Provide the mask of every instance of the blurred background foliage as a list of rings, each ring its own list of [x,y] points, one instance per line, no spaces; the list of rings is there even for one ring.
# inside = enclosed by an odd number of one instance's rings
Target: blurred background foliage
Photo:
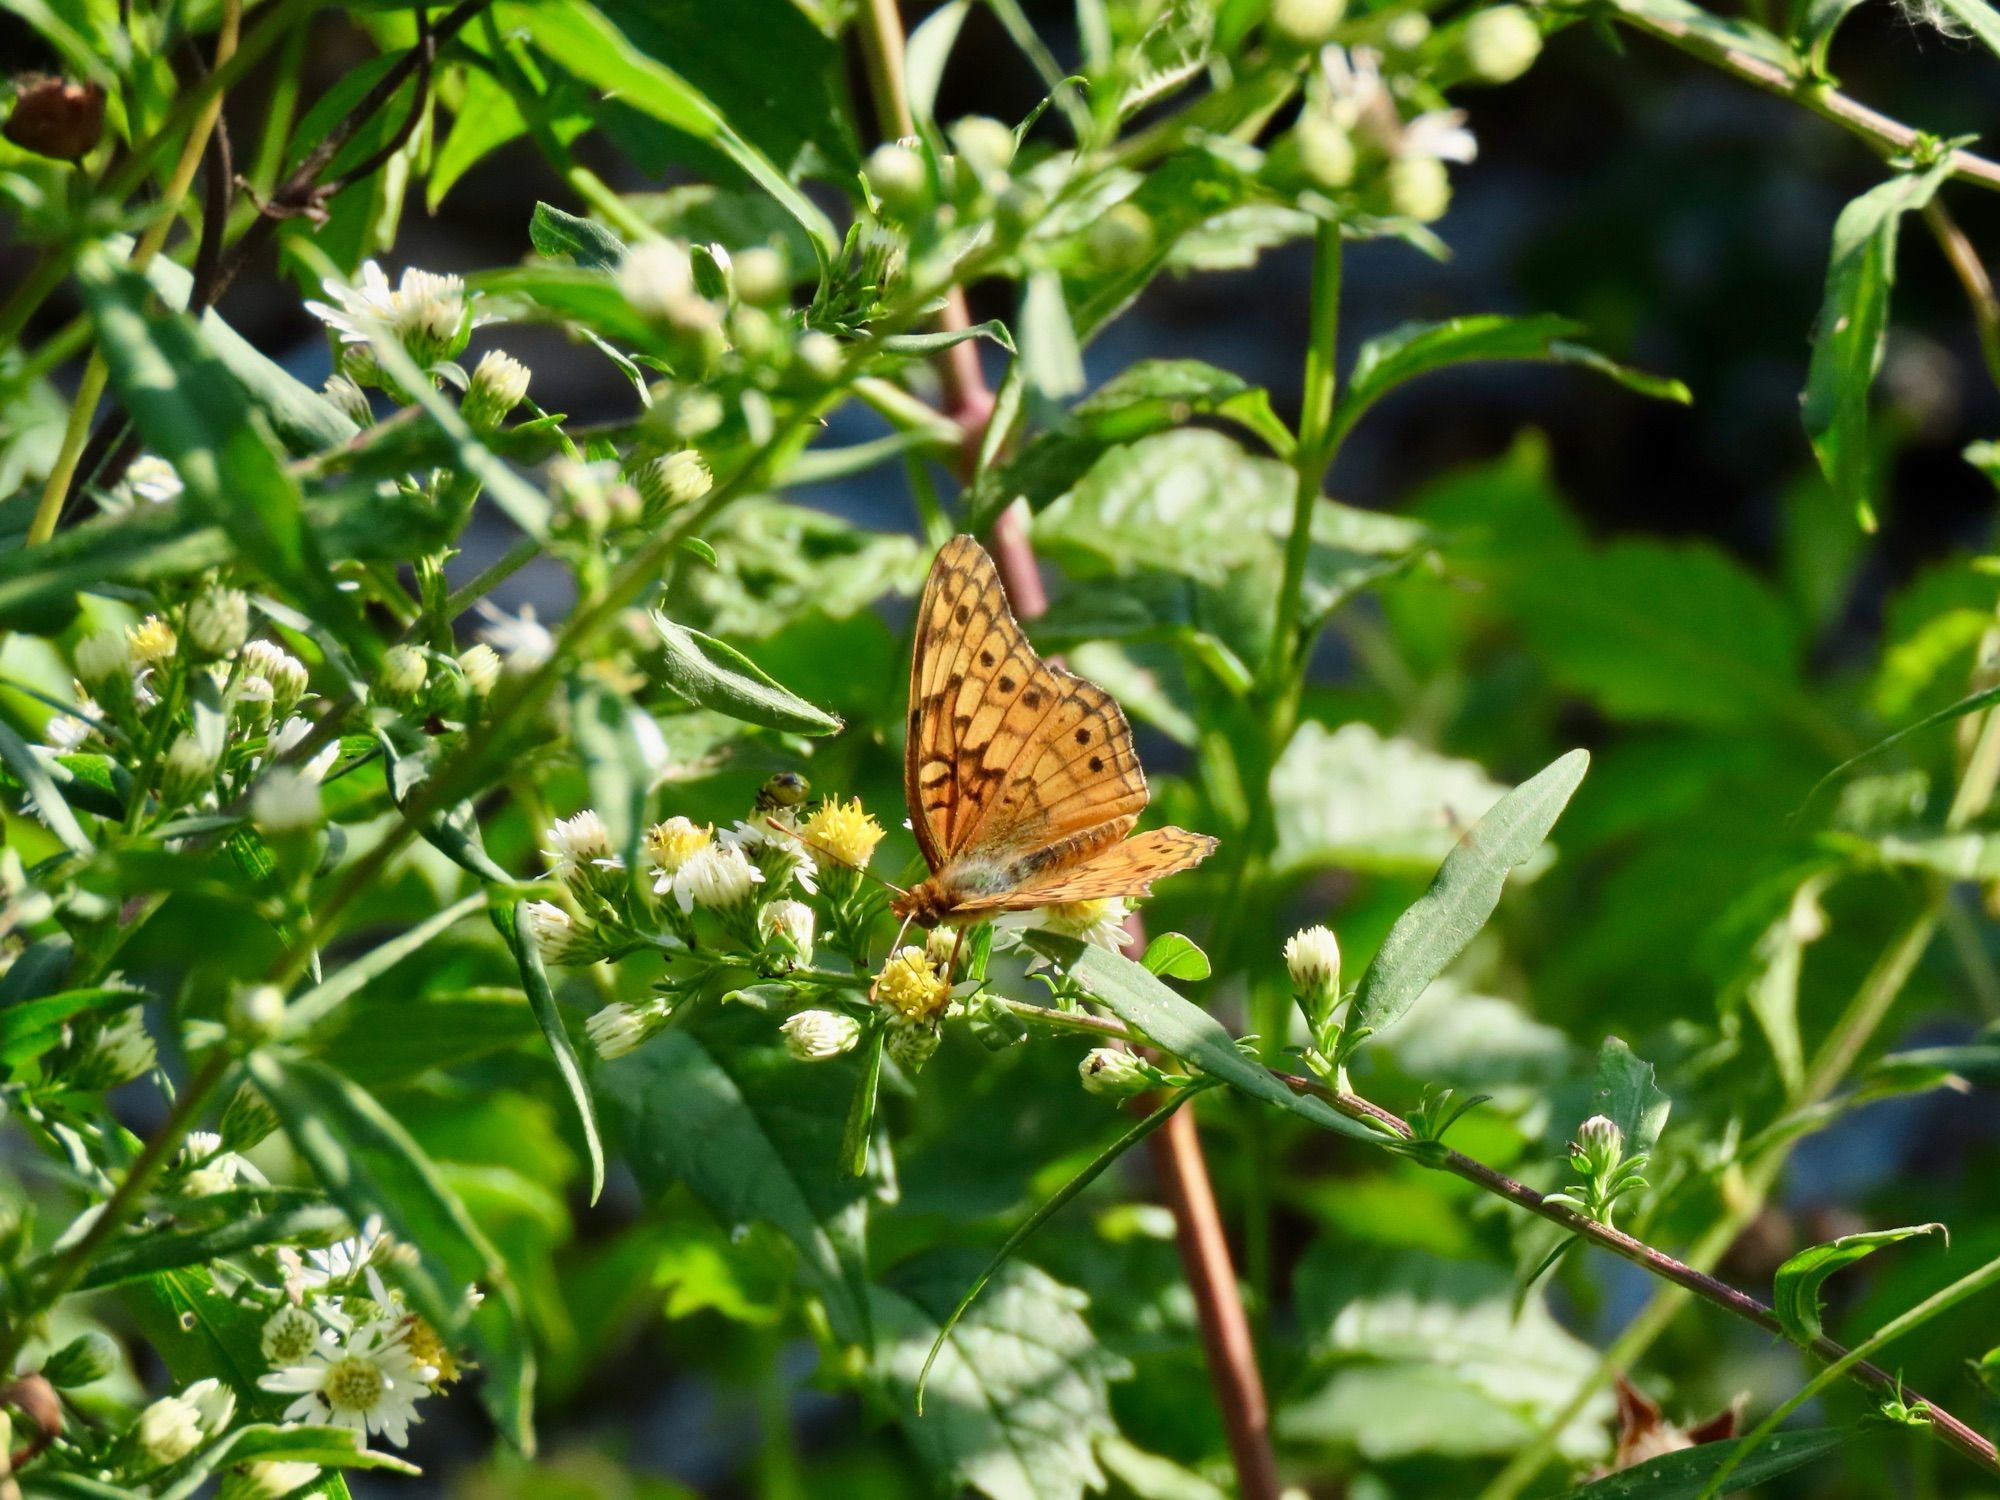
[[[1961,748],[1952,728],[1911,741],[1795,818],[1831,766],[1966,692],[1992,628],[1992,482],[1960,455],[2000,418],[1958,284],[1927,235],[1906,229],[1878,407],[1880,533],[1867,536],[1817,473],[1797,413],[1834,215],[1883,169],[1824,123],[1648,42],[1562,29],[1526,80],[1464,94],[1481,159],[1458,177],[1441,264],[1391,239],[1357,245],[1348,259],[1341,358],[1403,321],[1481,311],[1564,314],[1620,359],[1685,381],[1692,404],[1652,402],[1581,370],[1500,364],[1448,371],[1395,392],[1345,444],[1329,492],[1428,528],[1438,545],[1343,608],[1315,657],[1302,728],[1273,774],[1277,844],[1269,874],[1231,905],[1218,871],[1172,881],[1147,911],[1153,931],[1188,930],[1224,962],[1203,1003],[1266,1040],[1286,994],[1279,941],[1310,920],[1336,928],[1354,974],[1466,825],[1508,787],[1576,744],[1595,757],[1544,861],[1466,958],[1356,1070],[1357,1089],[1407,1113],[1428,1084],[1494,1095],[1453,1131],[1458,1149],[1552,1189],[1606,1035],[1656,1064],[1675,1106],[1636,1233],[1685,1246],[1742,1204],[1742,1181],[1712,1166],[1784,1110],[1784,1057],[1809,1057],[1921,899]],[[584,1207],[584,1147],[492,938],[461,929],[356,994],[320,1054],[376,1094],[431,1155],[510,1264],[541,1361],[542,1458],[496,1457],[474,1402],[437,1403],[411,1450],[428,1479],[353,1478],[356,1495],[872,1497],[934,1493],[938,1430],[862,1400],[820,1361],[796,1247],[770,1226],[723,1223],[699,1165],[675,1157],[704,1091],[726,1080],[808,1140],[844,1109],[844,1062],[812,1076],[757,1060],[771,1038],[672,1037],[594,1074],[621,1162],[596,1208]],[[1468,1496],[1549,1423],[1652,1289],[1639,1271],[1586,1252],[1515,1318],[1517,1269],[1549,1246],[1543,1228],[1453,1179],[1212,1095],[1199,1108],[1226,1221],[1237,1231],[1285,1466],[1319,1495]],[[1796,1249],[1856,1229],[1943,1219],[1953,1239],[1889,1253],[1835,1282],[1829,1327],[1865,1329],[2000,1250],[1992,1042],[2000,991],[1983,882],[2000,874],[1980,820],[1977,848],[1875,1051],[1959,1050],[1859,1074],[1886,1094],[1800,1141],[1776,1197],[1732,1238],[1720,1274],[1756,1288]],[[1028,1343],[1056,1360],[1035,1461],[1071,1468],[988,1493],[1058,1494],[1098,1463],[1114,1493],[1192,1499],[1227,1492],[1227,1466],[1171,1228],[1136,1157],[1057,1220],[975,1312],[967,1335],[1000,1370]],[[895,830],[907,603],[927,561],[904,480],[893,466],[742,503],[706,534],[722,567],[681,573],[667,603],[851,725],[808,765],[816,787],[860,795]],[[550,157],[565,150],[645,217],[739,245],[772,230],[737,193],[703,200],[693,182],[741,183],[729,161],[548,65],[549,139],[531,140],[485,73],[445,68],[422,167],[341,197],[312,240],[343,271],[392,245],[394,262],[472,274],[521,260],[537,200],[585,209]],[[992,1244],[1116,1133],[1116,1112],[1078,1094],[1073,1052],[1051,1044],[993,1052],[953,1034],[920,1083],[887,1099],[896,1165],[868,1220],[869,1298],[893,1388]],[[1134,715],[1163,813],[1201,829],[1228,800],[1179,651],[1153,640],[1108,647],[1093,580],[1146,567],[1197,578],[1214,565],[1198,527],[1161,526],[1146,503],[1222,440],[1198,428],[1127,449],[1135,474],[1097,473],[1036,519],[1056,601],[1039,639],[1114,690]],[[714,7],[609,0],[600,7],[644,53],[673,61],[786,171],[844,179],[864,155],[865,89],[851,50],[827,35],[841,6],[750,0]],[[1239,375],[1295,414],[1309,255],[1292,242],[1237,268],[1163,278],[1082,354],[1089,388],[1141,358],[1200,358]],[[1993,56],[1873,0],[1842,30],[1831,60],[1847,91],[1943,134],[1986,126],[2000,100]],[[1761,1411],[1797,1386],[1796,1353],[1699,1307],[1682,1313],[1634,1375],[1682,1422],[1748,1394]],[[190,889],[124,950],[124,972],[212,1009],[210,981],[265,968],[280,942],[225,897]],[[301,140],[341,115],[415,35],[407,10],[320,13],[295,57]],[[1873,1429],[1772,1495],[1990,1495],[1931,1446]],[[797,747],[768,736],[710,762],[713,724],[668,720],[666,809],[727,824]],[[937,114],[1022,119],[1045,91],[992,9],[973,6],[943,78]],[[298,306],[319,277],[298,257],[232,288],[219,310],[242,335],[312,385],[329,369],[323,332]],[[588,425],[630,406],[625,376],[555,327],[508,330],[542,407]],[[1995,1341],[1983,1313],[1897,1349],[1899,1370],[1990,1430],[1997,1409],[1963,1374]],[[419,846],[359,898],[352,929],[387,934],[450,897],[460,872]],[[11,409],[6,483],[46,462],[65,408],[48,392]],[[1258,558],[1206,598],[1204,624],[1254,664],[1257,615],[1230,592],[1270,587]],[[533,868],[534,805],[498,804],[484,832],[499,865]],[[564,570],[532,563],[494,596],[559,618],[572,602]],[[1556,1446],[1580,1465],[1603,1458],[1613,1419],[1608,1395],[1573,1413]],[[554,758],[534,766],[541,806],[568,811],[593,798],[581,772]],[[1070,6],[1045,0],[1023,8],[1065,67],[1080,51]],[[265,67],[231,97],[232,128],[249,143],[279,70]],[[1974,244],[2000,244],[2000,206],[1968,192],[1953,199]],[[19,6],[1,23],[10,66],[48,65]],[[972,314],[1017,323],[1017,287],[975,285]],[[38,313],[27,342],[55,335],[79,310],[65,291]],[[863,442],[886,429],[847,406],[824,442]],[[1768,978],[1781,951],[1798,962],[1793,1025]],[[506,546],[495,525],[467,536],[468,573]],[[0,247],[0,283],[27,274],[29,246]],[[1257,487],[1232,447],[1211,483]],[[134,1091],[128,1120],[143,1135],[160,1105]],[[1863,1399],[1838,1390],[1820,1415],[1852,1420]]]

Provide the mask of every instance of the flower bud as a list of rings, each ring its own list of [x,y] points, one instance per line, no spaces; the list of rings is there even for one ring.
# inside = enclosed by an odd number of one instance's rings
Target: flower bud
[[[1302,52],[1319,48],[1331,39],[1346,10],[1345,0],[1272,0],[1265,26],[1265,36],[1273,46],[1285,51]]]
[[[1406,11],[1392,18],[1386,28],[1385,39],[1387,46],[1394,51],[1412,52],[1420,48],[1430,36],[1433,28],[1429,18],[1420,12]]]
[[[51,1355],[44,1364],[41,1373],[51,1385],[64,1389],[73,1389],[94,1383],[107,1377],[119,1366],[119,1349],[115,1341],[102,1332],[93,1330],[76,1338]]]
[[[817,1061],[839,1056],[853,1049],[861,1035],[860,1023],[851,1016],[829,1010],[805,1010],[790,1016],[780,1027],[788,1053],[794,1058],[803,1061]]]
[[[1135,1054],[1123,1048],[1102,1047],[1091,1050],[1079,1064],[1079,1075],[1085,1089],[1091,1093],[1117,1098],[1130,1097],[1150,1087],[1151,1081],[1144,1063]]]
[[[89,153],[101,140],[107,96],[99,84],[72,82],[61,78],[41,76],[24,78],[17,86],[13,108],[0,130],[7,141],[26,151],[52,159],[75,163]]]
[[[194,1409],[204,1433],[213,1437],[227,1427],[235,1412],[236,1400],[234,1391],[213,1377],[197,1380],[180,1393],[180,1398]]]
[[[178,807],[195,800],[213,784],[216,768],[216,761],[193,733],[184,731],[177,736],[164,758],[159,786],[160,795],[165,805]]]
[[[154,1467],[163,1467],[177,1462],[199,1447],[204,1435],[198,1412],[194,1406],[178,1397],[170,1396],[154,1402],[142,1412],[133,1430],[135,1444],[146,1461]]]
[[[1466,23],[1457,41],[1469,73],[1488,83],[1500,84],[1512,81],[1528,71],[1538,57],[1544,40],[1532,16],[1518,5],[1498,5],[1474,14]]]
[[[772,305],[785,301],[790,294],[790,279],[783,253],[767,246],[754,246],[743,250],[734,257],[734,282],[738,298],[743,302],[758,306]]]
[[[1000,227],[1010,237],[1018,237],[1032,230],[1043,218],[1047,207],[1046,198],[1023,182],[1011,181],[998,198],[995,210]]]
[[[587,1034],[600,1058],[608,1063],[632,1053],[655,1033],[667,1018],[664,1008],[653,1005],[638,1008],[620,1001],[598,1009],[586,1024]]]
[[[884,1033],[884,1050],[886,1055],[908,1074],[912,1076],[919,1072],[937,1051],[941,1041],[941,1034],[936,1021],[905,1018],[891,1019]]]
[[[670,241],[648,241],[630,248],[617,270],[620,293],[635,310],[649,316],[664,316],[675,303],[695,294],[692,263],[686,251],[680,244]]]
[[[224,1475],[217,1493],[217,1500],[281,1500],[315,1481],[322,1472],[317,1465],[298,1461],[256,1460],[228,1469]]]
[[[286,714],[305,693],[309,684],[309,676],[303,663],[282,648],[268,641],[254,639],[242,648],[241,665],[244,676],[268,684],[272,709],[277,714]]]
[[[241,647],[247,637],[249,628],[249,610],[247,597],[241,590],[216,587],[197,597],[189,606],[185,623],[187,639],[198,659],[211,661],[228,657]]]
[[[526,398],[531,373],[526,366],[502,351],[492,350],[483,356],[472,374],[467,392],[461,404],[461,413],[476,432],[491,432],[498,429],[507,416]]]
[[[157,1058],[155,1045],[145,1027],[141,1007],[134,1005],[103,1025],[75,1066],[68,1070],[67,1081],[82,1090],[108,1090],[146,1073],[155,1065]]]
[[[1309,111],[1301,117],[1292,134],[1300,170],[1315,186],[1329,190],[1344,188],[1353,182],[1358,155],[1351,136],[1338,122],[1316,111]]]
[[[1085,247],[1090,257],[1100,268],[1111,271],[1128,270],[1143,264],[1153,252],[1155,235],[1153,222],[1143,209],[1128,201],[1115,204],[1092,223],[1085,235]]]
[[[1328,1026],[1340,996],[1340,954],[1336,936],[1322,924],[1296,932],[1284,945],[1284,958],[1290,975],[1295,998],[1317,1045]]]
[[[1580,1125],[1570,1149],[1572,1166],[1599,1181],[1617,1169],[1624,1157],[1624,1139],[1619,1126],[1607,1116],[1593,1115]]]
[[[549,901],[541,900],[525,905],[528,930],[543,961],[561,966],[585,965],[604,957],[604,951],[594,936],[594,929],[587,923],[580,922],[565,909]]]
[[[458,656],[457,662],[470,692],[477,697],[488,697],[501,675],[502,663],[493,648],[483,643],[477,643]]]
[[[227,1018],[230,1029],[236,1038],[247,1044],[256,1045],[273,1039],[282,1028],[286,1006],[285,995],[276,985],[260,984],[239,988],[231,995],[228,1005]]]
[[[794,347],[794,357],[802,368],[813,378],[822,382],[832,382],[840,377],[845,363],[841,346],[832,336],[820,331],[809,331],[801,336]]]
[[[314,828],[323,820],[319,780],[296,767],[280,765],[272,768],[263,776],[251,798],[250,811],[252,821],[260,831],[275,835],[291,834]]]
[[[407,644],[391,648],[383,657],[378,684],[383,695],[394,703],[407,704],[413,702],[421,692],[428,677],[428,661],[420,650]]]
[[[320,1343],[322,1338],[321,1326],[317,1319],[302,1307],[287,1304],[282,1306],[265,1321],[260,1333],[260,1349],[266,1359],[275,1366],[302,1363]]]
[[[801,963],[810,964],[814,957],[816,917],[812,908],[799,900],[784,900],[767,904],[760,914],[760,928],[788,945]]]
[[[1429,156],[1398,157],[1389,164],[1385,177],[1390,206],[1394,213],[1425,224],[1443,217],[1449,206],[1452,194],[1448,172],[1441,161]]]
[[[326,379],[321,389],[321,397],[360,427],[367,427],[374,421],[372,404],[361,385],[347,374],[337,370]],[[343,356],[343,364],[347,362],[348,356]],[[369,364],[374,363],[370,355]]]
[[[137,457],[127,469],[121,487],[135,499],[152,504],[166,504],[183,494],[184,485],[176,469],[165,460],[150,454]]]
[[[82,640],[74,650],[74,665],[78,677],[93,695],[112,703],[130,695],[133,667],[127,642],[122,632],[107,629],[98,631]]]
[[[960,162],[971,174],[976,185],[991,191],[1001,188],[1016,150],[1013,132],[1000,121],[987,116],[968,116],[957,121],[950,128],[949,133]]]
[[[700,499],[713,488],[713,479],[707,463],[697,449],[685,449],[648,460],[635,472],[634,481],[649,516],[657,516]]]
[[[225,1150],[243,1152],[253,1148],[274,1133],[280,1125],[276,1114],[262,1094],[251,1085],[245,1083],[237,1089],[225,1107],[220,1124],[220,1135]]]
[[[928,171],[922,157],[910,147],[891,142],[877,147],[864,165],[864,175],[871,191],[889,217],[906,220],[918,216],[929,206],[930,190]]]

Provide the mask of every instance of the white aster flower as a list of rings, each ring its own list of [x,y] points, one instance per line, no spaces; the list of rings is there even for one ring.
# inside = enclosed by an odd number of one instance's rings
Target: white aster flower
[[[358,286],[329,280],[322,285],[333,303],[308,301],[306,307],[337,333],[343,345],[368,347],[372,331],[385,331],[402,343],[419,366],[426,367],[459,351],[473,328],[491,320],[475,314],[462,277],[406,268],[393,289],[378,264],[371,260],[361,265]]]
[[[282,834],[315,827],[323,820],[323,811],[318,781],[297,767],[281,765],[272,768],[262,777],[251,797],[250,810],[252,821],[261,831]]]
[[[303,1285],[312,1288],[322,1288],[354,1279],[372,1262],[388,1254],[391,1247],[390,1237],[385,1234],[380,1216],[370,1216],[361,1226],[358,1233],[325,1247],[305,1250],[298,1278]]]
[[[316,1318],[299,1306],[288,1303],[267,1319],[260,1333],[260,1347],[266,1359],[277,1366],[299,1364],[328,1335]]]
[[[675,897],[684,913],[696,906],[714,910],[734,907],[748,898],[755,886],[764,880],[763,872],[751,863],[740,847],[717,842],[700,849],[677,873],[674,882]]]
[[[199,1414],[192,1404],[176,1396],[169,1396],[149,1404],[140,1415],[134,1429],[134,1441],[146,1460],[154,1466],[165,1466],[178,1462],[200,1445],[204,1436]]]
[[[635,1005],[617,1001],[600,1009],[585,1023],[588,1037],[601,1059],[607,1062],[614,1061],[632,1053],[664,1025],[668,1017],[667,1008],[657,1000]]]
[[[477,606],[488,624],[478,632],[481,641],[498,653],[505,671],[511,674],[524,674],[535,670],[554,655],[555,644],[553,635],[537,621],[535,610],[531,605],[523,605],[517,615],[508,615],[483,600]]]
[[[994,924],[996,931],[1009,931],[1016,935],[1025,930],[1046,930],[1103,948],[1114,953],[1122,953],[1129,939],[1124,925],[1131,911],[1121,896],[1059,904],[999,917]],[[1031,962],[1030,968],[1038,967],[1046,961],[1038,957]]]
[[[235,1412],[236,1398],[233,1390],[213,1377],[194,1382],[181,1393],[181,1399],[193,1407],[203,1431],[212,1437],[227,1427]]]
[[[358,1326],[344,1339],[316,1344],[303,1361],[268,1373],[259,1380],[261,1389],[298,1397],[282,1413],[286,1422],[311,1422],[347,1428],[363,1438],[379,1432],[398,1446],[407,1446],[409,1425],[417,1420],[416,1403],[428,1394],[438,1374],[436,1366],[421,1362],[408,1346],[408,1327],[399,1322],[374,1320]]]
[[[1465,124],[1467,116],[1464,110],[1453,109],[1426,112],[1409,121],[1403,128],[1395,143],[1394,153],[1401,158],[1425,158],[1462,164],[1471,163],[1477,156],[1477,140]]]
[[[60,714],[51,718],[44,727],[44,745],[57,754],[72,753],[81,748],[93,731],[93,726],[83,718],[70,714]]]
[[[102,1027],[75,1073],[74,1081],[94,1087],[109,1089],[141,1075],[153,1068],[157,1059],[155,1043],[146,1029],[141,1008],[134,1005]]]
[[[312,721],[300,716],[292,716],[286,720],[269,740],[267,748],[269,759],[286,762],[316,728]],[[337,738],[323,746],[309,760],[295,767],[301,774],[315,784],[321,783],[339,755],[340,746]]]
[[[1386,123],[1392,126],[1398,117],[1393,98],[1381,72],[1381,54],[1372,48],[1347,49],[1331,44],[1320,52],[1320,74],[1332,120],[1349,132],[1359,127],[1376,130]]]
[[[557,820],[546,833],[549,843],[541,852],[552,861],[552,875],[560,879],[587,878],[596,870],[620,870],[624,868],[623,858],[614,852],[609,831],[595,809],[584,809],[570,818]]]
[[[742,849],[775,884],[780,885],[790,877],[807,893],[817,894],[818,867],[810,847],[797,832],[795,815],[789,810],[756,813],[752,821],[740,821],[719,836],[722,842]]]

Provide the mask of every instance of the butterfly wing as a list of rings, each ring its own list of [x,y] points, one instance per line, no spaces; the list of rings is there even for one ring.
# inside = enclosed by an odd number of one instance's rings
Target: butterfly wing
[[[940,551],[921,601],[912,666],[909,732],[905,760],[906,795],[920,846],[935,873],[968,859],[992,866],[1033,850],[1044,854],[1037,871],[1052,870],[1050,856],[1073,849],[1072,858],[1085,858],[1127,831],[1147,802],[1147,788],[1124,716],[1108,693],[1040,660],[1015,619],[992,561],[974,539],[960,535]]]
[[[1216,839],[1173,826],[1147,831],[1116,842],[1076,864],[1055,871],[1040,881],[964,900],[959,909],[970,912],[1020,910],[1066,903],[1113,898],[1137,899],[1149,895],[1152,882],[1190,868],[1204,860],[1216,847]]]

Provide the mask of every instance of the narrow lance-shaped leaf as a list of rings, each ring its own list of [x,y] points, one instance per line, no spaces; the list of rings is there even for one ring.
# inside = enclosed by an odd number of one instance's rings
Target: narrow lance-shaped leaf
[[[1983,0],[1939,0],[1940,8],[1971,32],[1992,52],[2000,55],[2000,12]]]
[[[192,1500],[216,1469],[255,1462],[309,1463],[325,1468],[377,1469],[417,1476],[422,1470],[400,1458],[366,1448],[362,1436],[347,1428],[313,1425],[253,1424],[235,1429],[200,1453],[161,1494],[161,1500]]]
[[[332,1198],[357,1222],[378,1214],[395,1237],[416,1248],[419,1259],[403,1278],[416,1307],[446,1336],[468,1336],[484,1372],[479,1393],[498,1426],[524,1453],[534,1451],[531,1399],[535,1362],[505,1265],[409,1133],[367,1092],[318,1063],[259,1051],[246,1060],[251,1077],[276,1112],[289,1138]],[[467,1291],[476,1288],[485,1295],[469,1309]]]
[[[1567,1492],[1560,1500],[1696,1500],[1735,1448],[1730,1442],[1714,1442],[1678,1451],[1619,1471]],[[1779,1433],[1757,1447],[1725,1480],[1721,1493],[1734,1494],[1770,1480],[1831,1454],[1851,1435],[1850,1429],[1822,1428]]]
[[[666,649],[659,673],[669,687],[698,706],[710,708],[742,721],[776,729],[815,735],[833,734],[841,729],[842,721],[785,689],[735,649],[700,632],[677,624],[656,611],[652,618]]]
[[[1868,396],[1883,356],[1900,221],[1905,213],[1925,207],[1951,169],[1949,155],[1930,169],[1893,178],[1850,202],[1837,219],[1802,406],[1803,424],[1826,478],[1873,529],[1869,501],[1871,456],[1868,423]]]
[[[1028,933],[1029,943],[1052,959],[1124,1023],[1176,1057],[1244,1093],[1301,1116],[1326,1129],[1361,1139],[1380,1140],[1376,1132],[1344,1116],[1318,1097],[1294,1092],[1241,1050],[1218,1020],[1171,989],[1141,964],[1093,945],[1040,930]]]
[[[84,832],[48,770],[34,750],[5,721],[0,721],[0,758],[18,779],[39,818],[72,855],[87,858],[94,852],[94,844]]]
[[[511,907],[496,906],[490,915],[513,952],[530,1005],[549,1047],[584,1136],[590,1170],[590,1202],[595,1205],[603,1189],[605,1167],[603,1150],[591,1094],[581,1064],[558,1007],[526,913],[526,902]]]
[[[369,951],[294,1000],[286,1009],[284,1023],[286,1035],[299,1036],[374,979],[419,950],[439,934],[487,903],[483,890],[458,901]]]
[[[1831,1274],[1885,1246],[1919,1235],[1946,1234],[1945,1225],[1934,1222],[1844,1236],[1806,1249],[1787,1259],[1775,1273],[1773,1307],[1787,1336],[1806,1346],[1823,1335],[1820,1287]]]
[[[1394,1024],[1479,932],[1497,906],[1509,872],[1532,857],[1541,846],[1588,769],[1589,755],[1581,749],[1569,752],[1503,797],[1468,831],[1444,861],[1428,891],[1397,920],[1364,975],[1344,1029],[1343,1051]]]

